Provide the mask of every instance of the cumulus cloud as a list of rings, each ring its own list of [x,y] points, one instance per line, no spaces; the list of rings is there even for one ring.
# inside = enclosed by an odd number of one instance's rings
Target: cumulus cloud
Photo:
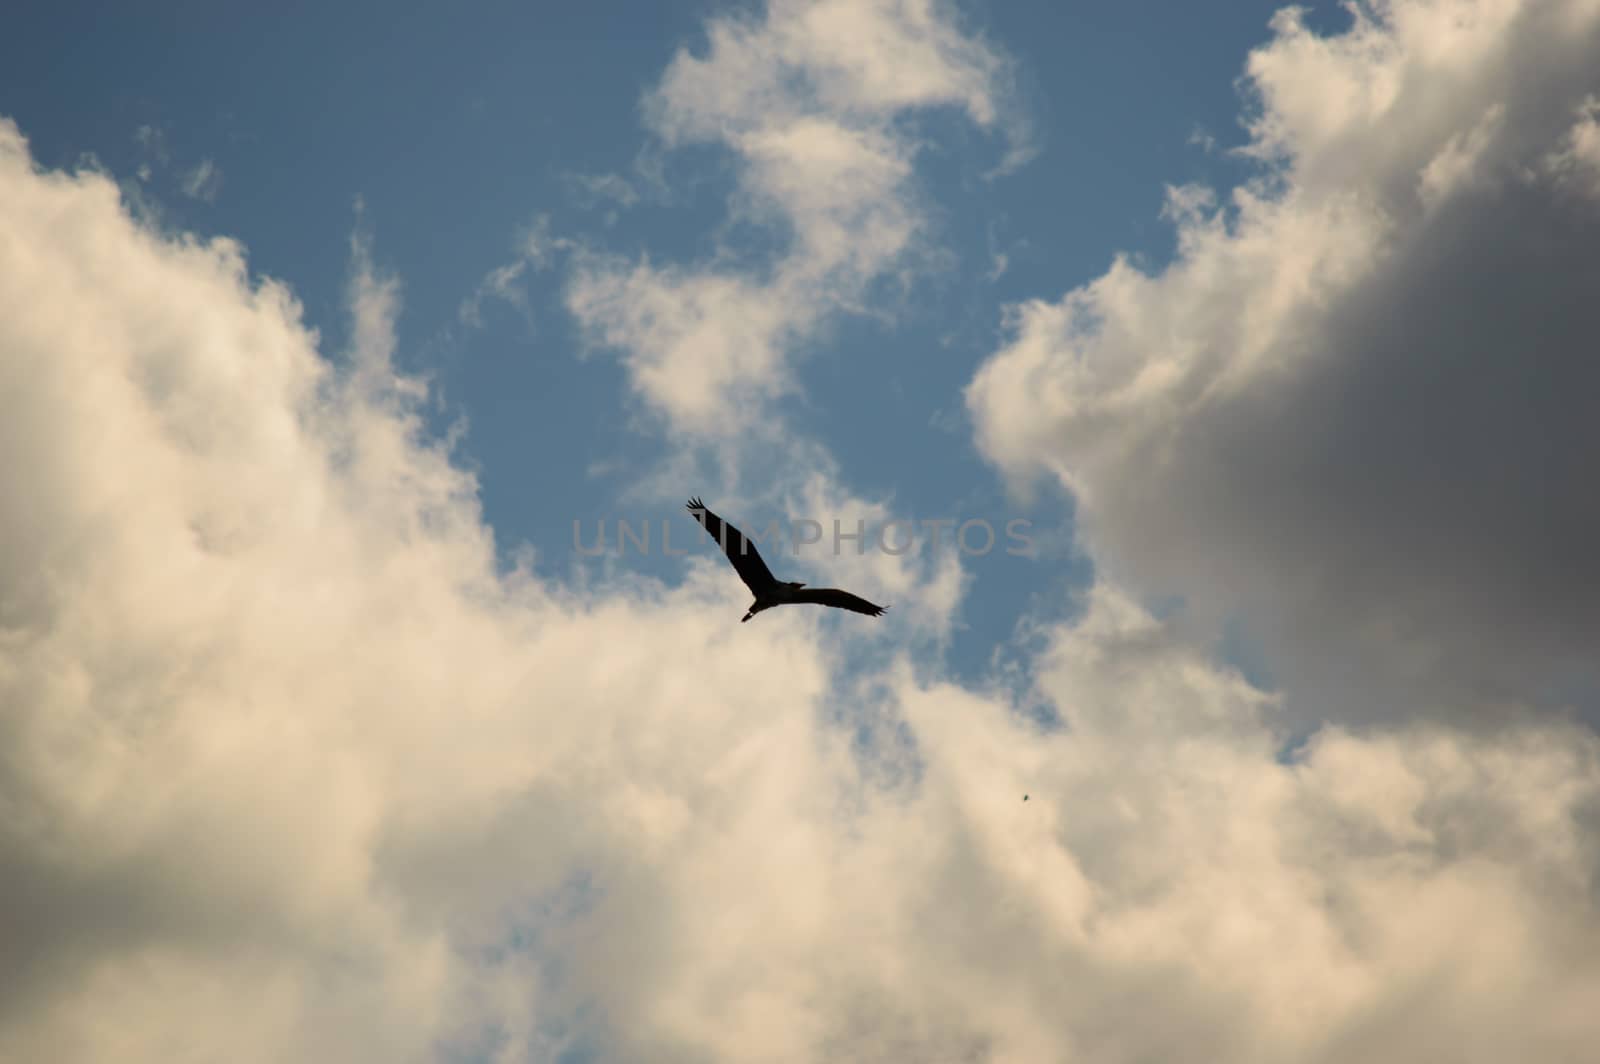
[[[1184,595],[1199,613],[1243,615],[1307,717],[1407,713],[1428,702],[1447,712],[1552,697],[1590,671],[1600,635],[1600,499],[1592,485],[1600,438],[1590,399],[1600,388],[1592,347],[1600,316],[1591,291],[1600,266],[1600,200],[1594,196],[1591,101],[1600,81],[1600,8],[1592,3],[1398,2],[1353,7],[1346,32],[1318,36],[1291,9],[1275,18],[1273,40],[1250,55],[1247,79],[1260,105],[1249,122],[1261,174],[1220,205],[1210,190],[1174,189],[1167,208],[1179,234],[1176,260],[1152,275],[1119,258],[1104,275],[1059,300],[1015,307],[1009,341],[976,375],[968,395],[983,452],[1017,481],[1051,473],[1077,496],[1081,522],[1102,566],[1149,593]]]
[[[1378,733],[1328,727],[1293,748],[1282,697],[1253,688],[1102,578],[1074,623],[1043,625],[1024,690],[973,689],[930,679],[920,657],[878,648],[865,664],[834,620],[800,610],[740,627],[745,597],[715,556],[692,558],[681,586],[605,577],[575,586],[500,568],[471,477],[423,427],[424,387],[392,366],[404,290],[357,240],[348,299],[355,326],[350,351],[325,354],[285,285],[250,274],[241,246],[140,225],[105,175],[39,170],[14,125],[0,124],[0,674],[0,1058],[31,1060],[555,1060],[572,1051],[614,1061],[872,1059],[1350,1061],[1581,1059],[1593,1048],[1600,973],[1595,871],[1600,865],[1600,741],[1580,727],[1533,719],[1487,734],[1419,721]],[[960,569],[892,558],[857,561],[848,578],[930,598],[957,594]],[[889,513],[820,476],[794,492],[790,508],[877,519]],[[1041,731],[1021,709],[1046,701],[1064,726]],[[1203,221],[1203,197],[1173,207]]]
[[[962,31],[950,9],[929,0],[806,3],[772,0],[758,16],[732,15],[711,20],[704,57],[680,51],[646,104],[649,125],[667,147],[709,142],[732,151],[738,168],[736,215],[771,228],[787,245],[770,266],[757,271],[723,263],[668,265],[593,255],[570,280],[568,305],[596,343],[621,351],[636,390],[676,433],[705,439],[731,436],[761,419],[764,402],[794,387],[790,362],[796,347],[834,313],[859,309],[870,286],[907,262],[927,228],[912,176],[918,141],[902,126],[906,117],[931,108],[957,108],[979,126],[1018,137],[1007,106],[1005,60],[992,47]]]
[[[389,359],[402,292],[358,242],[350,294],[355,343],[336,369],[283,285],[249,276],[241,247],[141,229],[104,176],[37,171],[15,127],[0,125],[0,448],[7,457],[0,531],[0,927],[0,1056],[45,1060],[169,1060],[174,1052],[236,1060],[554,1059],[574,1047],[614,1060],[1065,1059],[1110,1063],[1194,1054],[1240,1061],[1576,1058],[1592,1047],[1600,970],[1594,899],[1600,749],[1588,732],[1531,724],[1494,740],[1424,727],[1375,738],[1331,729],[1285,761],[1274,700],[1198,654],[1124,596],[1100,586],[1075,625],[1049,629],[1030,696],[1050,701],[1067,727],[1040,733],[1004,695],[927,681],[903,655],[838,680],[839,646],[815,614],[798,613],[727,636],[742,602],[715,558],[695,559],[683,587],[603,582],[581,591],[498,570],[470,477],[421,432],[421,385],[395,374]],[[842,704],[894,725],[864,747],[827,721]],[[848,507],[820,483],[808,504]]]
[[[652,778],[657,758],[691,764],[707,741],[733,754],[755,733],[801,729],[823,673],[805,626],[772,626],[718,663],[668,646],[698,629],[708,648],[730,613],[648,595],[578,603],[522,577],[500,578],[471,480],[420,435],[420,386],[389,368],[400,292],[359,254],[350,296],[357,329],[346,369],[332,370],[282,285],[251,280],[236,244],[164,238],[132,223],[105,177],[36,172],[15,126],[0,135],[4,197],[0,300],[4,304],[6,498],[0,604],[5,941],[0,1055],[37,1059],[145,1059],[184,1050],[235,1059],[428,1059],[440,1041],[511,1023],[509,1038],[534,1039],[517,1015],[540,1017],[538,973],[518,958],[478,958],[583,872],[624,896],[630,889],[589,846],[619,829],[657,847],[693,819],[694,795]],[[788,701],[749,715],[743,694],[776,680]],[[665,696],[657,726],[627,721],[657,684]],[[696,691],[696,723],[666,710]],[[677,680],[661,668],[665,649],[684,664]],[[455,875],[494,851],[496,868]],[[632,752],[607,747],[613,729]]]

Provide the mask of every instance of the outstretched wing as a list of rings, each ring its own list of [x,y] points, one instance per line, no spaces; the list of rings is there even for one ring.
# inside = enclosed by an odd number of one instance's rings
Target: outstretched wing
[[[698,497],[687,502],[688,509],[713,539],[719,543],[735,569],[751,591],[759,597],[778,583],[753,545],[741,531],[707,509]]]
[[[876,605],[860,597],[840,589],[826,588],[802,588],[791,593],[790,601],[797,603],[812,603],[854,611],[876,617],[882,615],[888,607]]]

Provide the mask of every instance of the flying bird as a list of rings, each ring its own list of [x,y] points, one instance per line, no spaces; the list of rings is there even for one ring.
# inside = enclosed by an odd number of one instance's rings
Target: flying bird
[[[888,607],[876,605],[849,592],[832,588],[808,588],[802,582],[780,582],[773,575],[757,551],[740,530],[707,509],[699,498],[692,498],[686,507],[713,539],[717,541],[741,578],[755,596],[755,600],[741,621],[746,622],[760,612],[780,605],[810,603],[849,610],[876,617],[882,615]]]

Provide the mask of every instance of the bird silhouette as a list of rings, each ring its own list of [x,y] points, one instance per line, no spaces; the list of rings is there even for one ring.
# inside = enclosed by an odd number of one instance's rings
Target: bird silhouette
[[[706,508],[698,497],[688,500],[687,509],[721,547],[736,571],[755,596],[755,600],[741,619],[742,624],[757,614],[779,605],[809,603],[849,610],[875,617],[883,614],[889,607],[876,605],[851,593],[836,588],[808,588],[804,583],[777,581],[754,547],[740,530]]]

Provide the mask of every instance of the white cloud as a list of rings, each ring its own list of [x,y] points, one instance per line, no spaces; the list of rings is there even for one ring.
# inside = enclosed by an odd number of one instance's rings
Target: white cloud
[[[915,108],[946,105],[961,107],[975,123],[987,127],[999,121],[1003,106],[998,97],[1006,71],[1005,60],[983,42],[963,33],[950,6],[930,0],[882,0],[875,2],[771,0],[760,20],[726,16],[710,23],[708,54],[703,60],[681,51],[667,70],[656,102],[658,126],[669,140],[719,139],[729,127],[738,135],[771,126],[774,112],[791,119],[812,112],[880,117]]]
[[[629,350],[628,363],[634,387],[650,401],[666,410],[676,431],[711,438],[734,434],[754,416],[763,400],[789,386],[783,351],[796,317],[810,308],[786,306],[759,283],[733,274],[712,274],[645,263],[634,266],[611,260],[575,276],[567,305],[601,343]]]
[[[419,437],[418,386],[388,368],[399,289],[373,274],[360,244],[351,296],[357,331],[349,372],[332,372],[281,286],[249,283],[235,244],[166,240],[131,223],[104,177],[37,174],[13,126],[0,137],[4,341],[6,497],[1,573],[0,695],[6,738],[3,767],[7,1008],[0,1015],[0,1055],[59,1060],[166,1057],[175,1037],[190,1051],[239,1059],[416,1059],[507,990],[466,951],[500,937],[504,906],[534,900],[585,868],[603,874],[609,859],[582,835],[659,844],[684,827],[690,792],[654,774],[715,766],[692,750],[802,725],[822,672],[802,626],[771,626],[715,663],[681,640],[719,639],[736,610],[619,597],[584,604],[522,579],[500,580],[470,479]],[[777,681],[789,707],[750,716],[736,693]],[[657,725],[631,719],[645,705],[629,688],[664,696]],[[691,719],[669,713],[693,689],[701,694]],[[493,851],[499,870],[457,874]],[[599,739],[614,729],[636,736],[620,750]]]
[[[402,289],[355,243],[353,351],[335,369],[283,285],[250,277],[238,244],[167,235],[135,224],[105,176],[38,171],[14,126],[0,126],[0,511],[0,1057],[33,1060],[432,1060],[471,1050],[488,1059],[551,1059],[581,1037],[605,1060],[1074,1059],[1096,1064],[1193,1057],[1250,1062],[1579,1059],[1594,1045],[1600,929],[1593,906],[1600,742],[1577,727],[1527,721],[1490,735],[1414,724],[1379,735],[1332,728],[1284,764],[1281,709],[1104,583],[1029,666],[1067,728],[1040,733],[1001,695],[926,681],[916,659],[889,653],[847,682],[838,677],[856,631],[799,611],[738,625],[745,599],[718,558],[695,559],[684,586],[669,589],[629,576],[576,588],[499,570],[471,479],[421,429],[422,386],[391,366]],[[884,560],[847,575],[936,600],[957,570]],[[796,507],[885,515],[822,477],[797,494]],[[904,728],[862,750],[823,720],[835,714]]]
[[[821,580],[856,591],[873,601],[891,606],[890,626],[900,643],[921,636],[939,642],[948,639],[966,578],[954,540],[955,530],[947,526],[940,529],[941,543],[935,548],[930,530],[908,523],[889,529],[898,516],[887,504],[855,497],[837,486],[832,470],[825,467],[800,484],[789,510],[795,517],[808,518],[821,526],[817,544],[799,549],[796,561],[809,561],[818,568],[812,584]],[[973,534],[974,546],[982,544],[981,536]],[[1003,544],[1003,531],[996,534]]]
[[[1261,103],[1251,151],[1272,168],[1220,206],[1203,190],[1175,190],[1168,209],[1179,237],[1174,263],[1152,276],[1123,261],[1057,303],[1035,302],[1014,309],[1009,342],[976,376],[968,395],[984,453],[1018,481],[1048,471],[1073,490],[1099,565],[1150,594],[1181,594],[1203,615],[1244,614],[1306,718],[1404,713],[1424,705],[1455,714],[1544,698],[1576,672],[1589,674],[1600,625],[1597,498],[1589,481],[1600,441],[1587,399],[1600,385],[1588,350],[1600,320],[1587,293],[1596,269],[1600,216],[1578,190],[1589,114],[1581,106],[1600,83],[1600,5],[1442,0],[1360,7],[1348,32],[1320,38],[1291,11],[1278,16],[1274,40],[1250,56],[1250,81]]]
[[[758,17],[728,16],[711,20],[705,57],[679,52],[646,105],[652,127],[668,147],[704,141],[729,148],[739,164],[738,214],[773,228],[789,246],[762,274],[719,262],[693,266],[666,266],[594,256],[581,263],[570,286],[569,307],[599,343],[621,350],[636,391],[680,434],[703,439],[730,438],[764,417],[764,402],[795,387],[790,365],[795,349],[834,313],[859,309],[870,285],[906,263],[926,229],[912,176],[917,142],[897,123],[915,110],[958,107],[980,126],[1006,130],[1005,61],[984,42],[964,34],[944,5],[915,0],[877,0],[871,3],[801,3],[773,0]]]

